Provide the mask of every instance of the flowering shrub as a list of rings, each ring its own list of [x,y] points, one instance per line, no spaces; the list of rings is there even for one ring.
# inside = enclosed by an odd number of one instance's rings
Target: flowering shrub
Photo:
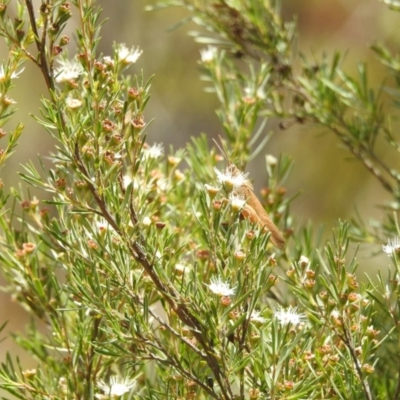
[[[27,163],[21,175],[22,180],[52,197],[32,198],[0,185],[1,266],[11,296],[48,329],[43,334],[33,322],[27,334],[15,336],[19,344],[37,360],[37,368],[26,371],[10,353],[0,367],[0,387],[18,399],[203,399],[399,399],[399,252],[398,223],[400,172],[377,155],[374,145],[379,135],[389,148],[399,149],[399,143],[378,99],[368,86],[364,67],[360,65],[358,78],[349,77],[340,67],[338,55],[310,67],[304,59],[299,74],[292,69],[294,24],[282,20],[271,1],[259,0],[202,2],[186,0],[177,3],[189,9],[206,32],[201,42],[211,44],[201,51],[199,63],[221,106],[217,113],[226,134],[216,146],[199,134],[185,148],[165,153],[163,145],[146,143],[146,128],[151,117],[145,114],[151,83],[141,75],[128,76],[143,50],[117,43],[111,56],[98,54],[100,11],[92,0],[46,1],[36,10],[30,0],[0,3],[0,32],[11,52],[0,68],[0,123],[3,128],[14,109],[14,101],[6,95],[28,61],[39,67],[48,90],[37,121],[57,142],[50,169]],[[251,155],[264,150],[266,119],[271,116],[318,125],[329,129],[393,197],[385,219],[372,230],[361,221],[339,222],[331,240],[321,246],[314,241],[311,227],[296,226],[290,211],[291,202],[282,185],[292,166],[288,155],[265,156],[270,185],[260,202],[245,169]],[[389,274],[360,280],[356,275],[357,261],[349,249],[350,240],[382,245],[384,236],[391,239],[382,247],[393,267]],[[1,165],[11,155],[22,132],[22,124],[0,133],[8,142],[0,152]],[[399,84],[398,55],[377,44],[374,49]],[[68,53],[69,37],[63,34],[74,12],[78,18],[76,55]],[[251,145],[265,134],[260,146],[254,149]],[[16,2],[16,19],[9,9]]]

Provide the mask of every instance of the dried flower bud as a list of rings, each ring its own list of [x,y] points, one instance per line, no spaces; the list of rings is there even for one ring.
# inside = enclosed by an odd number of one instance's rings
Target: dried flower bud
[[[271,273],[268,277],[268,282],[273,286],[278,284],[279,280],[277,276],[272,274]]]
[[[230,305],[232,301],[230,297],[231,296],[222,296],[221,299],[221,305],[225,307],[229,306]]]
[[[330,364],[335,364],[340,360],[339,356],[335,354],[336,355],[333,355],[329,356],[328,361],[329,359]]]
[[[66,180],[63,178],[58,178],[55,183],[57,188],[61,190],[64,190],[66,186]]]
[[[167,225],[164,222],[158,221],[155,224],[156,228],[160,230],[165,229],[163,228]]]
[[[307,289],[312,289],[315,285],[315,280],[311,279],[306,279],[304,283],[304,287]]]
[[[179,164],[181,160],[180,158],[173,156],[168,156],[168,164],[172,166],[175,166]]]
[[[35,369],[28,369],[23,371],[22,370],[22,374],[25,378],[30,379],[34,378],[36,376],[37,370]]]
[[[44,208],[40,210],[40,214],[39,212],[41,218],[47,218],[49,211],[49,209],[48,208]]]
[[[368,364],[363,364],[361,368],[363,372],[367,374],[368,375],[373,373],[374,371],[374,367],[372,365]]]
[[[275,258],[275,253],[274,253],[269,256],[267,261],[268,265],[269,266],[273,267],[277,265],[277,260]]]
[[[210,196],[212,200],[218,192],[219,190],[219,188],[206,184],[204,186],[207,191],[207,192]]]
[[[53,47],[53,55],[56,56],[57,56],[63,52],[63,50],[61,46],[55,45]]]
[[[184,180],[185,176],[183,172],[178,169],[177,168],[174,172],[174,176],[177,181],[180,181]]]
[[[307,278],[312,279],[315,277],[315,271],[311,270],[306,270],[305,273],[307,277]]]
[[[22,246],[24,252],[30,254],[28,253],[32,253],[35,250],[36,246],[35,244],[29,242],[27,243],[23,243]]]
[[[108,119],[105,119],[102,124],[103,130],[107,132],[111,132],[115,127],[114,123]]]
[[[260,396],[260,392],[258,388],[251,388],[249,391],[249,398],[252,399],[258,399]]]
[[[354,302],[358,300],[359,300],[360,296],[360,295],[354,292],[350,292],[352,293],[349,293],[347,297],[350,302]]]
[[[304,356],[304,360],[309,361],[315,358],[315,354],[314,354],[310,351],[305,351]]]
[[[97,243],[92,239],[90,239],[89,238],[88,243],[89,248],[93,249],[97,249],[98,247]]]
[[[139,89],[135,87],[133,88],[129,88],[128,91],[128,98],[132,100],[136,100],[140,95]]]
[[[196,254],[197,258],[202,260],[206,260],[208,259],[210,254],[208,250],[204,249],[200,249],[202,250],[198,250]]]
[[[20,203],[20,204],[22,208],[22,209],[27,210],[31,209],[30,208],[30,202],[29,200],[25,200]]]
[[[326,291],[322,291],[319,293],[319,297],[322,298],[320,299],[324,301],[328,299],[328,292]]]
[[[222,205],[222,201],[218,200],[214,200],[212,204],[213,208],[218,211],[219,210],[221,209]]]
[[[134,129],[139,129],[139,130],[145,127],[144,117],[137,117],[132,120],[131,123]]]
[[[68,36],[64,35],[63,35],[60,40],[59,45],[61,47],[68,45],[70,41],[70,38]]]
[[[296,270],[293,268],[290,269],[286,271],[286,275],[290,278],[296,277],[295,276]]]
[[[238,261],[242,261],[246,258],[246,254],[241,250],[237,250],[234,255],[235,259]]]
[[[330,345],[326,344],[322,346],[318,349],[318,350],[320,354],[325,355],[331,353],[332,350]]]
[[[371,338],[375,338],[379,335],[380,331],[379,330],[375,330],[372,325],[368,327],[366,331],[368,337]]]
[[[284,381],[284,388],[287,390],[292,390],[294,386],[294,382],[292,381]]]
[[[228,315],[231,320],[237,320],[239,317],[239,312],[236,310],[232,310],[234,311],[230,311],[229,314],[230,315]]]

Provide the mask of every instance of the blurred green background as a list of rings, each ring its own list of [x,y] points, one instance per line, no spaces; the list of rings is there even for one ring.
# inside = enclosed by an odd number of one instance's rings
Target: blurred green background
[[[223,133],[215,113],[218,103],[214,95],[204,92],[205,83],[199,80],[200,74],[197,62],[201,47],[187,33],[197,27],[190,23],[170,32],[168,28],[188,15],[185,10],[174,8],[148,12],[143,9],[149,2],[142,0],[104,0],[98,2],[104,8],[103,17],[108,19],[102,30],[100,52],[111,55],[113,42],[125,43],[129,46],[137,45],[145,51],[131,72],[139,72],[143,69],[145,78],[154,75],[152,86],[152,96],[145,116],[147,121],[155,119],[148,131],[148,142],[163,142],[167,150],[171,144],[175,147],[184,146],[191,136],[196,136],[203,132],[214,138]],[[290,154],[295,159],[295,167],[290,178],[286,183],[289,197],[301,190],[302,195],[295,200],[291,210],[299,225],[312,221],[317,225],[322,224],[329,235],[338,218],[344,219],[353,216],[356,204],[361,215],[366,219],[383,217],[376,204],[382,204],[388,197],[378,184],[360,164],[350,160],[347,152],[341,148],[333,135],[316,127],[306,126],[294,126],[286,130],[279,130],[278,121],[270,121],[266,129],[275,131],[264,152],[255,159],[248,168],[257,189],[267,183],[265,175],[260,175],[260,171],[265,171],[265,154],[278,155],[281,151]],[[400,16],[390,12],[384,4],[376,0],[283,0],[283,10],[285,17],[298,16],[299,35],[296,45],[298,50],[309,56],[319,59],[322,53],[332,54],[336,49],[347,53],[345,65],[349,72],[356,72],[356,60],[365,60],[369,65],[368,69],[371,86],[376,87],[382,82],[384,71],[367,45],[378,39],[390,45],[398,31]],[[18,103],[19,111],[5,128],[15,126],[17,121],[22,121],[26,127],[16,152],[2,171],[2,178],[6,186],[15,186],[22,163],[37,159],[38,154],[45,156],[52,150],[54,143],[48,134],[34,122],[30,114],[38,114],[40,96],[45,93],[45,86],[38,69],[27,62],[24,73],[15,82],[16,86],[10,94]],[[10,300],[10,295],[0,293],[0,323],[9,320],[6,332],[23,330],[28,319],[21,307]],[[0,344],[0,359],[8,349],[13,355],[21,354],[10,338]],[[368,256],[361,253],[360,260],[365,265],[386,267],[389,261],[381,258],[370,260]],[[23,364],[28,368],[36,366],[34,360],[24,360]],[[7,56],[6,49],[2,43],[0,49],[4,60]],[[75,52],[71,39],[70,54]],[[68,34],[73,35],[72,25]]]

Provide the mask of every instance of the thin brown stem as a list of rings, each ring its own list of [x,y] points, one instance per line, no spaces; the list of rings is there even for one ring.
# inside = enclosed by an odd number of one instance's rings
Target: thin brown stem
[[[37,28],[35,15],[33,5],[31,0],[24,0],[27,8],[31,26],[35,39],[36,47],[38,51],[39,60],[41,60],[37,64],[41,68],[47,87],[51,94],[54,89],[54,85],[52,77],[51,78],[49,67],[47,62],[46,53],[45,39],[46,35],[46,30],[44,30],[42,39],[41,41],[39,37],[39,33]]]
[[[352,358],[359,378],[366,398],[368,400],[372,400],[372,396],[368,382],[366,378],[364,378],[363,373],[360,366],[359,361],[357,357],[355,352],[354,347],[351,342],[350,335],[345,325],[343,325],[343,335],[337,334],[340,338],[345,344],[349,350],[350,354]]]

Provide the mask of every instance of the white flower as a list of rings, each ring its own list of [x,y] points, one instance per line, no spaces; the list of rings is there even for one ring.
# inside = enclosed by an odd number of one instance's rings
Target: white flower
[[[71,109],[75,109],[80,107],[82,105],[82,101],[81,100],[70,97],[69,96],[66,100],[66,102],[67,106]]]
[[[60,66],[54,72],[55,79],[57,83],[63,82],[67,82],[73,80],[77,78],[84,72],[83,68],[81,64],[74,60],[66,60],[68,59],[59,61]]]
[[[201,61],[204,63],[209,63],[214,60],[217,54],[217,48],[214,46],[209,46],[207,47],[209,48],[200,50]]]
[[[8,107],[8,106],[17,104],[18,103],[14,100],[5,95],[0,95],[0,100],[3,104],[3,106]]]
[[[142,224],[145,226],[150,226],[152,222],[150,218],[147,216],[145,216],[142,221]]]
[[[392,239],[389,239],[387,245],[382,245],[382,250],[387,254],[390,256],[393,252],[400,250],[400,238],[397,236]]]
[[[332,309],[331,316],[334,318],[339,318],[340,314],[338,310],[334,309],[333,311]]]
[[[24,70],[24,68],[17,72],[15,71],[11,73],[11,76],[7,77],[8,70],[7,72],[3,65],[1,65],[0,68],[0,82],[4,82],[7,78],[9,79],[13,79],[18,78],[18,77]]]
[[[256,97],[261,100],[265,100],[266,98],[266,96],[264,88],[258,88],[256,92]]]
[[[231,203],[232,208],[237,211],[242,209],[246,203],[246,200],[243,198],[244,197],[233,192],[231,192],[229,196],[229,199]]]
[[[162,144],[158,144],[156,143],[149,147],[144,149],[144,153],[147,159],[148,158],[156,159],[160,157],[164,154],[164,149]]]
[[[253,322],[262,324],[266,322],[266,319],[260,315],[260,312],[258,311],[253,310],[249,316],[250,321]]]
[[[123,187],[126,189],[129,185],[130,184],[133,182],[134,185],[134,180],[131,176],[126,174],[125,176],[124,174],[122,181],[123,179]]]
[[[136,62],[139,58],[143,52],[143,51],[138,48],[132,47],[132,49],[130,49],[124,44],[119,44],[121,45],[117,46],[118,60],[125,64],[132,64]]]
[[[125,378],[122,380],[116,376],[111,376],[108,384],[101,380],[97,382],[97,386],[102,390],[108,395],[114,397],[119,397],[130,391],[134,387],[136,383],[134,380],[129,380]]]
[[[204,183],[204,187],[207,191],[212,193],[215,194],[221,189],[219,188],[211,185],[205,184]]]
[[[310,263],[309,259],[306,256],[302,255],[301,256],[299,260],[299,265],[304,268],[308,266]]]
[[[191,268],[182,264],[176,264],[174,268],[175,269],[175,273],[179,276],[181,276],[189,273]]]
[[[103,58],[103,62],[107,65],[113,67],[114,65],[114,60],[109,56],[104,56]]]
[[[272,155],[268,154],[267,156],[266,154],[266,162],[268,166],[274,166],[276,165],[278,161],[276,157]]]
[[[164,178],[162,178],[157,180],[157,184],[156,185],[158,189],[162,192],[164,192],[168,190],[168,180]]]
[[[286,309],[286,310],[282,308],[279,310],[275,311],[275,316],[282,325],[287,325],[291,324],[293,325],[297,325],[301,323],[304,317],[304,314],[298,313],[296,307],[291,307],[291,306]]]
[[[209,289],[215,294],[219,295],[220,296],[230,296],[235,294],[235,288],[230,288],[229,284],[222,281],[223,280],[219,277],[212,277],[210,285],[208,285]]]
[[[106,232],[107,230],[114,231],[115,231],[113,227],[105,220],[105,219],[101,218],[95,222],[97,228],[100,233]]]
[[[251,96],[253,93],[253,89],[250,87],[248,86],[244,88],[244,92],[246,96]]]
[[[226,168],[225,172],[220,171],[215,167],[214,166],[214,170],[217,175],[217,178],[220,183],[225,184],[233,188],[242,186],[243,185],[247,182],[247,178],[248,174],[233,168]]]

